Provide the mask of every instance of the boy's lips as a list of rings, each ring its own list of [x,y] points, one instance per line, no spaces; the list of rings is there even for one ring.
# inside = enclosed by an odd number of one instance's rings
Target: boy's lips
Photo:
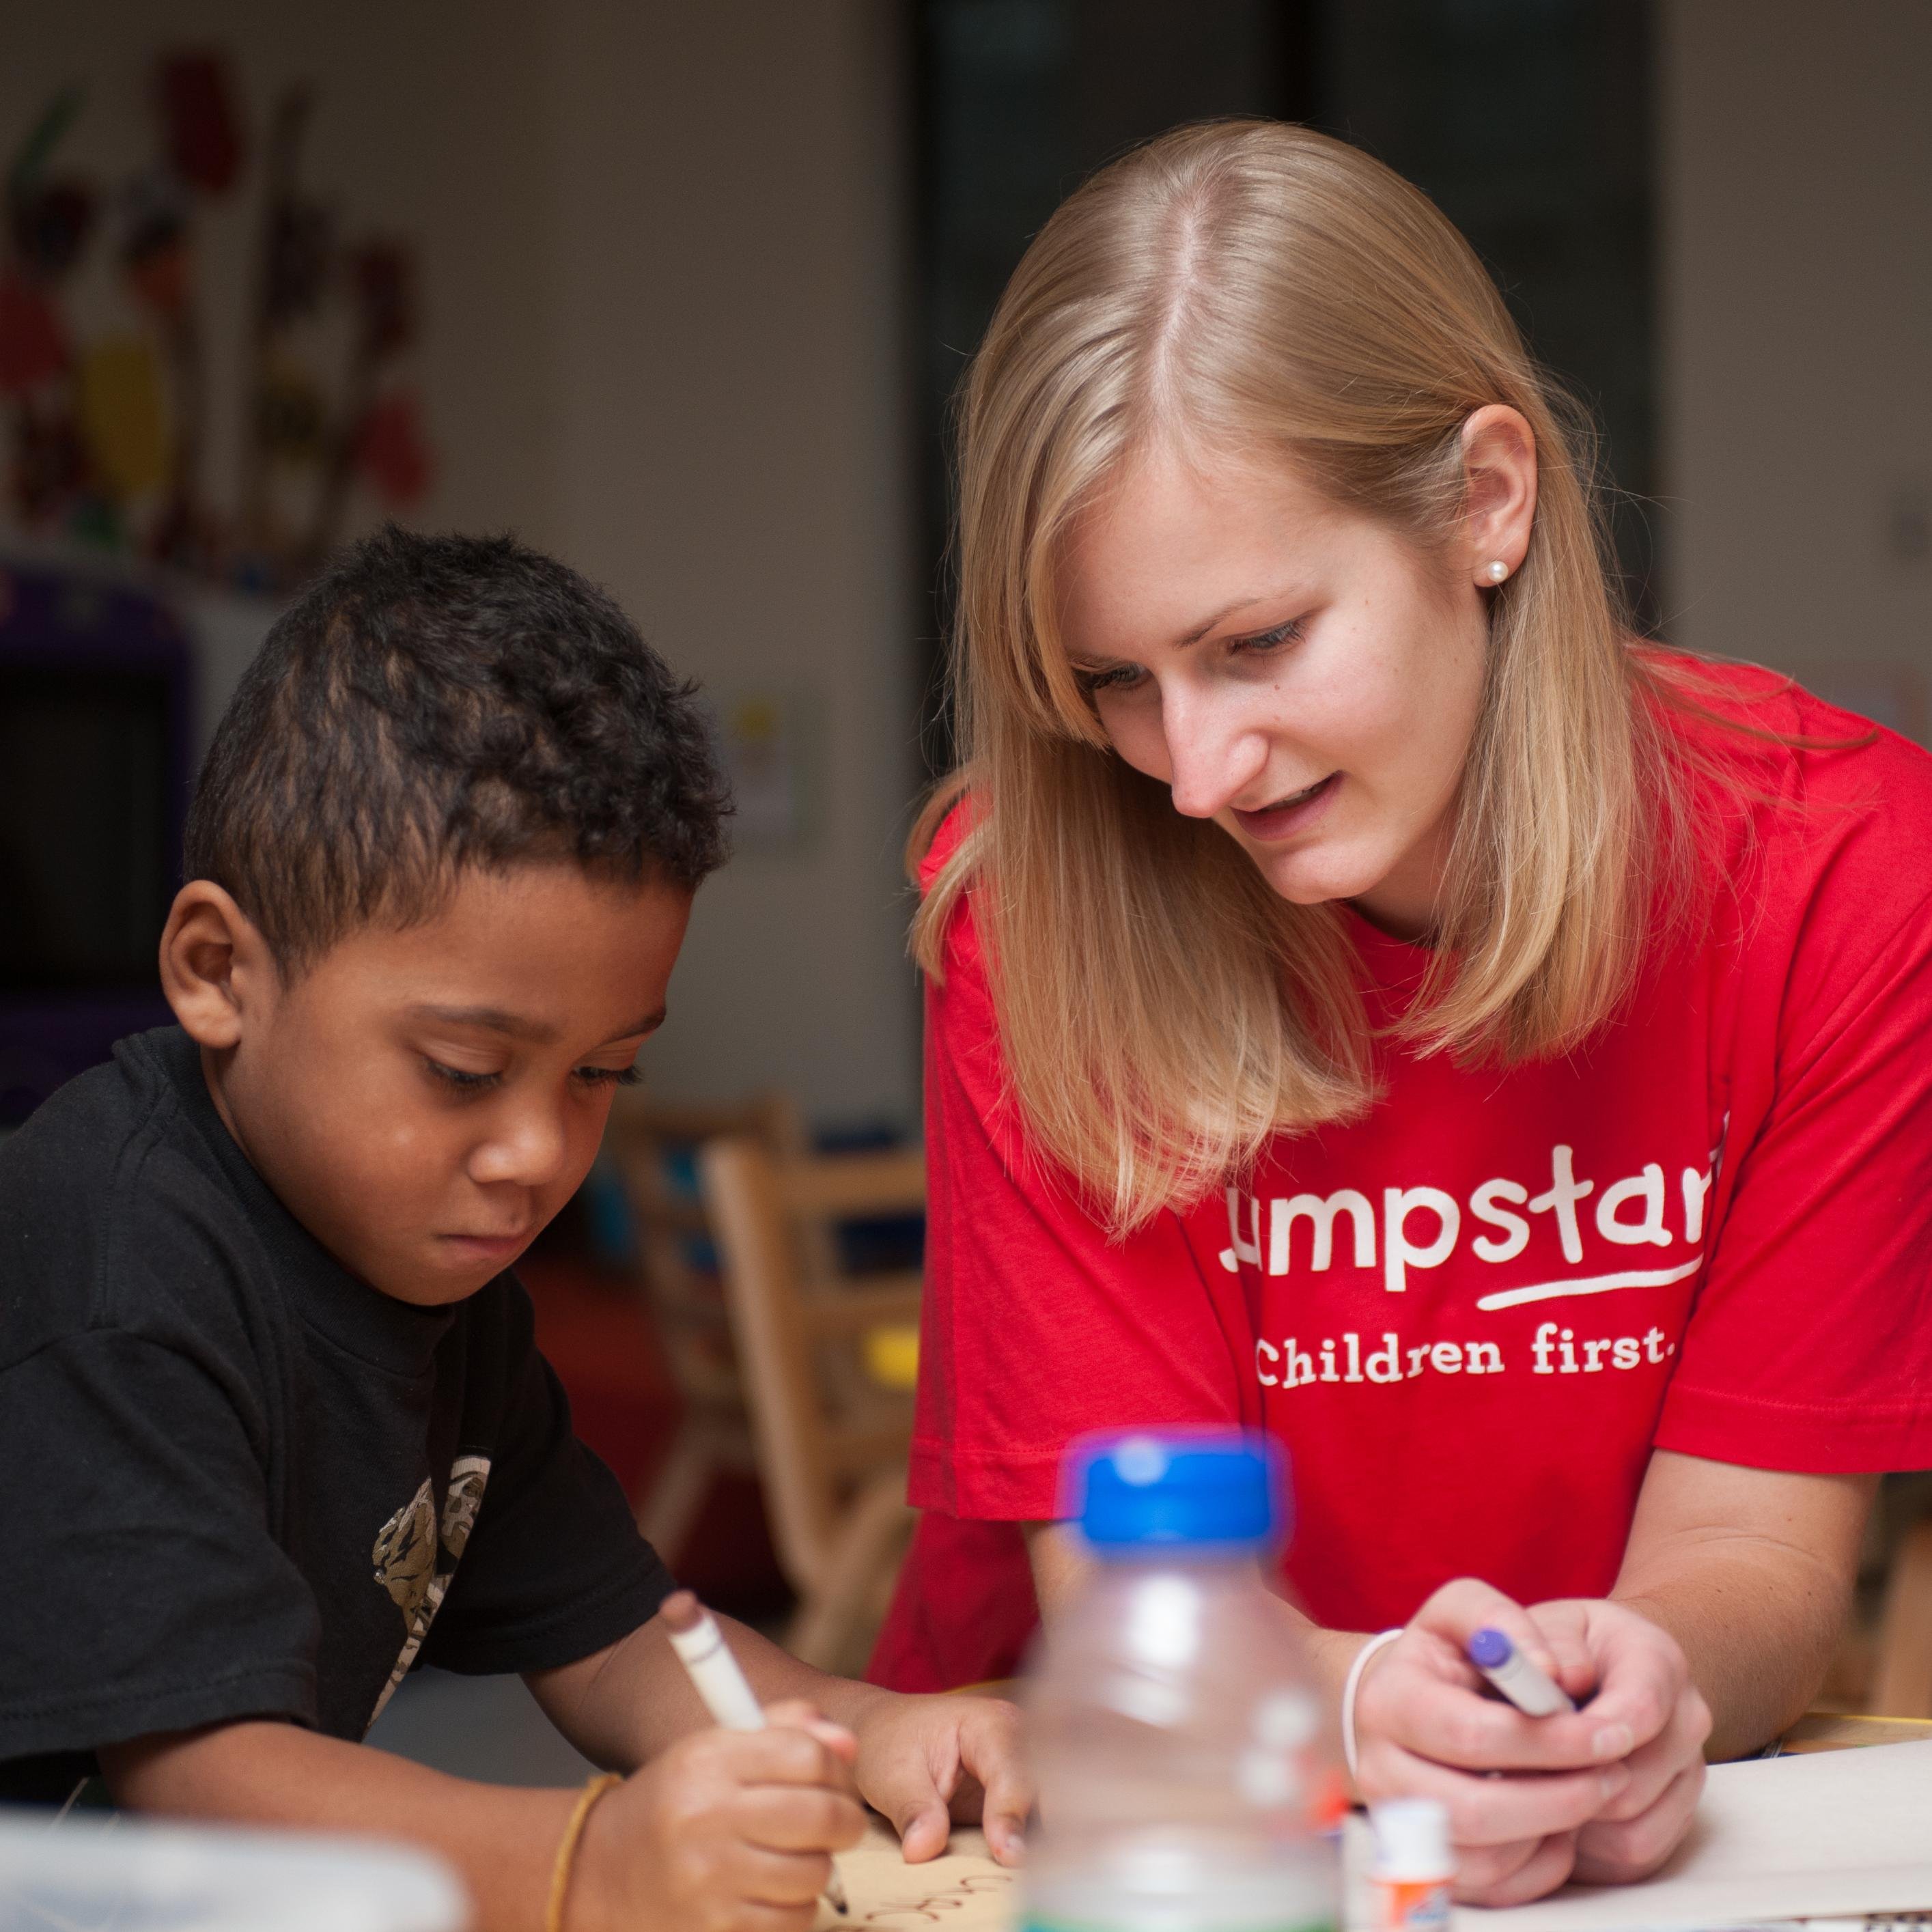
[[[439,1238],[460,1251],[478,1258],[494,1258],[514,1255],[527,1244],[535,1231],[528,1228],[513,1233],[497,1234],[447,1234]]]
[[[1251,811],[1233,808],[1233,814],[1245,834],[1259,842],[1275,842],[1305,828],[1324,808],[1338,788],[1341,774],[1332,773],[1315,784],[1261,809]]]

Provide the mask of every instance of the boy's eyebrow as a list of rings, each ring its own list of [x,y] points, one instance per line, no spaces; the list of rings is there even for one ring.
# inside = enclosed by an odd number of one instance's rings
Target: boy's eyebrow
[[[422,1004],[409,1009],[410,1018],[497,1032],[536,1044],[553,1044],[560,1036],[555,1027],[501,1010],[489,1007],[454,1007]],[[666,1018],[666,1009],[661,1007],[632,1026],[612,1036],[612,1042],[654,1032]]]
[[[556,1028],[502,1010],[484,1006],[459,1007],[422,1004],[409,1009],[410,1018],[494,1031],[536,1044],[551,1044],[558,1036]]]

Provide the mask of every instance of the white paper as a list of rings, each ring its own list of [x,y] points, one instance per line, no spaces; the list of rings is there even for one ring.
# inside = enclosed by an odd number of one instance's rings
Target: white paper
[[[1630,1928],[1718,1928],[1760,1921],[1932,1909],[1932,1744],[1919,1742],[1824,1752],[1713,1767],[1690,1839],[1660,1874],[1640,1885],[1614,1887],[1570,1886],[1537,1904],[1500,1911],[1458,1908],[1456,1932],[1630,1932]]]

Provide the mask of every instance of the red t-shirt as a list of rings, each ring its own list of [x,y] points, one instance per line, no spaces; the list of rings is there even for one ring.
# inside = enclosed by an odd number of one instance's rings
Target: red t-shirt
[[[1113,1242],[1028,1160],[1017,1107],[1004,1098],[998,1033],[968,898],[946,934],[944,980],[927,989],[929,1236],[910,1497],[925,1515],[872,1666],[875,1678],[908,1689],[946,1687],[1010,1671],[1036,1614],[1017,1522],[1054,1516],[1063,1449],[1092,1429],[1207,1423],[1266,1426],[1288,1449],[1295,1510],[1288,1582],[1322,1624],[1371,1630],[1405,1620],[1445,1580],[1470,1573],[1527,1601],[1610,1589],[1653,1448],[1762,1468],[1855,1472],[1932,1464],[1932,757],[1888,732],[1858,750],[1791,750],[1686,722],[1716,752],[1748,749],[1747,782],[1769,794],[1707,818],[1724,886],[1694,937],[1654,955],[1623,1014],[1574,1055],[1501,1070],[1382,1048],[1382,1098],[1359,1123],[1279,1137],[1242,1187]],[[1816,741],[1859,738],[1866,725],[1754,668],[1720,674],[1754,726]],[[1371,1016],[1388,1016],[1415,986],[1425,956],[1349,914]],[[959,836],[955,814],[928,859],[928,878]]]

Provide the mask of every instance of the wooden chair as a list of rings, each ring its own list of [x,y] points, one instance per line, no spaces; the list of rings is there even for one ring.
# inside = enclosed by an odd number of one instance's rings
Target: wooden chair
[[[1889,1567],[1879,1612],[1868,1707],[1873,1712],[1898,1718],[1932,1719],[1932,1515],[1906,1526],[1892,1549]]]
[[[916,1322],[922,1283],[918,1273],[845,1276],[838,1271],[831,1232],[840,1222],[917,1213],[925,1206],[924,1158],[919,1150],[814,1156],[776,1154],[766,1142],[741,1134],[706,1142],[698,1156],[704,1204],[718,1246],[769,1516],[779,1560],[800,1601],[785,1645],[803,1660],[827,1670],[856,1670],[884,1610],[914,1516],[904,1500],[912,1406],[908,1394],[881,1388],[859,1365],[867,1333]]]
[[[1858,1724],[1932,1723],[1932,1472],[1886,1476],[1868,1525],[1854,1608],[1809,1720],[1824,1724],[1856,1712]]]
[[[757,1462],[745,1391],[731,1340],[730,1321],[720,1276],[700,1259],[712,1232],[692,1175],[689,1184],[680,1185],[678,1167],[707,1140],[721,1136],[746,1136],[782,1156],[802,1154],[807,1142],[796,1108],[782,1094],[760,1095],[736,1106],[667,1106],[634,1090],[616,1096],[604,1144],[621,1177],[638,1231],[644,1292],[682,1410],[668,1457],[647,1490],[634,1498],[642,1532],[674,1568],[702,1508],[722,1474],[756,1473]]]

